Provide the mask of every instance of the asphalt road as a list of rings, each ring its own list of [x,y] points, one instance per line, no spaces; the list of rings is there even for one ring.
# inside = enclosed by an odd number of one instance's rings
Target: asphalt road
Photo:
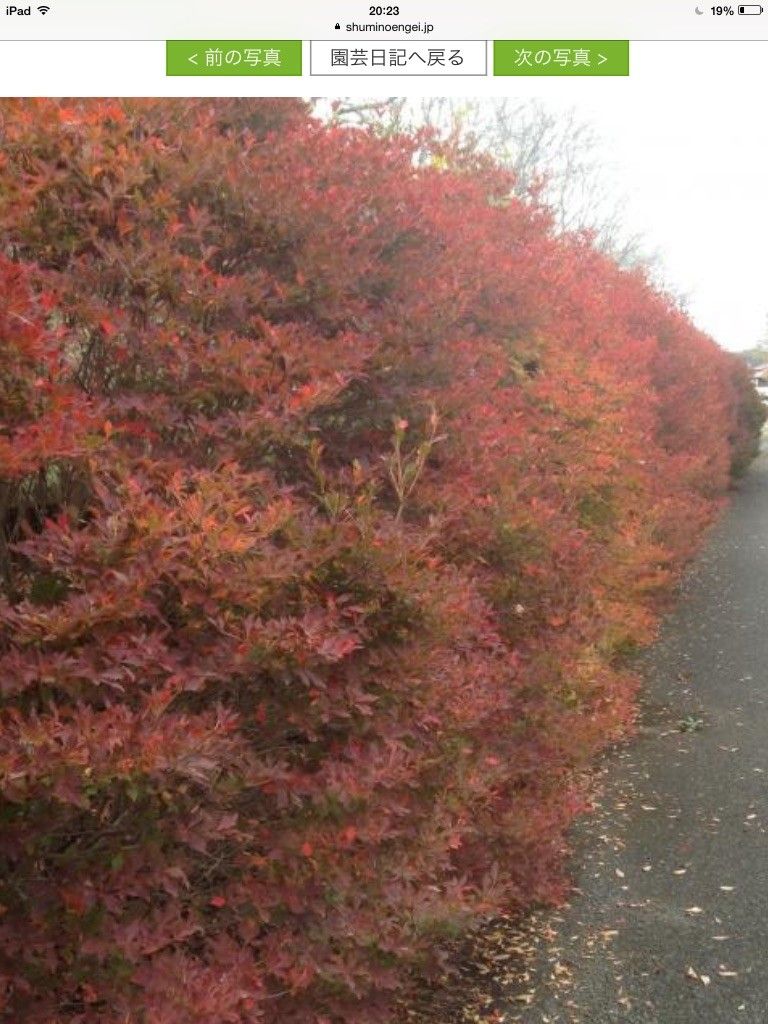
[[[578,828],[573,870],[578,889],[568,908],[553,918],[551,935],[532,981],[535,994],[527,1008],[517,1001],[506,1006],[506,1020],[555,1024],[604,1024],[615,1021],[648,1024],[766,1024],[768,1020],[768,455],[764,453],[757,461],[683,583],[679,601],[662,628],[660,639],[641,661],[646,684],[640,736],[604,763],[599,812]]]

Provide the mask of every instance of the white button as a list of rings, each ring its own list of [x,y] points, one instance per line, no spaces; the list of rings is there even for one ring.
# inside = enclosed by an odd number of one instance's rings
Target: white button
[[[345,39],[336,41],[314,40],[310,42],[310,75],[414,77],[487,76],[487,45],[485,40],[453,41],[420,41],[397,39],[377,40],[360,40]]]

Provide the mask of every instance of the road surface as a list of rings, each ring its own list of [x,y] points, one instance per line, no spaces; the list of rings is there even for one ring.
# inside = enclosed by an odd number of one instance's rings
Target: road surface
[[[646,682],[640,737],[605,762],[600,812],[578,827],[574,873],[578,890],[567,909],[559,914],[533,979],[531,1005],[518,998],[501,1007],[507,1021],[543,1024],[740,1024],[768,1023],[768,455],[763,454],[740,486],[729,509],[685,579],[677,606],[665,621],[659,641],[641,660]]]

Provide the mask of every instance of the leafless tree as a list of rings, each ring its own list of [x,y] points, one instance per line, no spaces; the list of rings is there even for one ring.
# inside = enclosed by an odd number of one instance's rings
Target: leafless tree
[[[580,118],[576,110],[557,111],[536,100],[505,98],[456,98],[443,96],[420,99],[393,97],[340,100],[319,112],[337,123],[364,126],[385,136],[428,126],[462,154],[488,152],[514,173],[514,193],[527,199],[534,195],[552,210],[557,230],[568,232],[588,230],[594,234],[598,246],[624,265],[642,264],[652,270],[658,257],[645,251],[642,236],[626,232],[623,222],[624,197],[612,185],[603,141],[592,125]]]

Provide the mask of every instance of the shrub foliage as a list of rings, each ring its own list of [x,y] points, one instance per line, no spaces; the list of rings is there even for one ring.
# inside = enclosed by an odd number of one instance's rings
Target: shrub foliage
[[[433,970],[439,939],[479,915],[559,897],[564,831],[584,801],[580,779],[591,755],[631,724],[634,683],[622,656],[653,633],[654,607],[751,454],[761,419],[745,372],[642,277],[619,269],[583,237],[555,238],[546,210],[510,197],[510,178],[490,165],[462,166],[441,153],[423,160],[425,142],[322,126],[294,101],[66,102],[43,100],[0,105],[0,524],[0,1017],[22,1024],[329,1024],[391,1020],[391,1001],[412,969]]]

